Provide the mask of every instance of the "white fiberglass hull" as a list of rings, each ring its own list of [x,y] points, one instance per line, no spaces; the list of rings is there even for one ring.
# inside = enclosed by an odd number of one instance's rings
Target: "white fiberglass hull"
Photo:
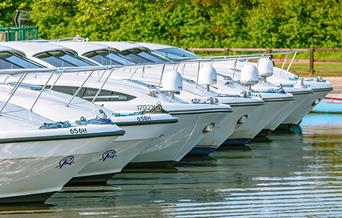
[[[160,137],[153,140],[151,143],[155,145],[143,151],[132,160],[132,163],[139,163],[168,162],[173,162],[178,161],[186,155],[188,151],[192,149],[195,145],[196,141],[201,139],[201,133],[195,132],[198,118],[196,115],[191,116],[187,115],[176,115],[179,120],[174,127],[166,130]]]
[[[271,104],[272,106],[272,113],[270,113],[268,119],[269,119],[269,123],[264,127],[265,130],[269,130],[273,131],[274,130],[285,120],[288,115],[288,114],[285,110],[287,107],[292,106],[293,106],[294,99],[292,95],[288,98],[281,98],[278,100],[270,100],[264,99],[264,101]]]
[[[144,151],[155,146],[153,142],[154,139],[161,137],[162,134],[170,128],[172,128],[174,124],[177,120],[173,119],[168,120],[164,120],[164,122],[157,123],[149,125],[120,125],[119,121],[117,125],[125,131],[125,135],[118,137],[113,144],[110,145],[103,151],[76,176],[79,177],[89,177],[84,181],[91,180],[96,181],[96,179],[100,179],[104,176],[108,178],[112,177],[113,174],[121,172],[123,168],[137,156]],[[144,128],[144,134],[141,134],[142,128]]]
[[[289,125],[298,125],[306,114],[308,114],[317,103],[317,101],[318,101],[326,96],[330,91],[331,90],[324,90],[326,89],[320,90],[314,90],[313,88],[313,93],[309,95],[306,95],[304,100],[302,104],[298,105],[291,115],[285,119],[282,123],[282,124]]]
[[[206,133],[203,132],[204,128],[213,123],[215,124],[222,120],[227,114],[227,112],[220,112],[214,111],[211,113],[206,112],[202,113],[194,113],[190,111],[186,113],[180,113],[170,111],[171,114],[179,119],[178,123],[174,127],[163,133],[163,137],[154,140],[154,143],[157,145],[150,149],[145,150],[142,154],[139,155],[131,162],[136,163],[167,162],[178,162],[194,148],[202,139]]]
[[[1,139],[0,148],[0,202],[9,203],[27,201],[44,201],[48,194],[61,190],[64,185],[94,158],[97,153],[104,149],[103,144],[112,143],[116,137],[110,136],[75,138],[70,139],[66,138],[53,137],[44,137],[46,140],[36,141],[38,137],[24,141],[3,142]],[[70,129],[58,129],[57,131],[65,131]],[[88,128],[88,133],[91,131]]]
[[[247,115],[247,119],[245,123],[238,125],[234,132],[225,142],[225,144],[229,145],[230,144],[245,144],[249,142],[263,129],[266,124],[267,123],[262,120],[262,118],[264,114],[265,106],[265,102],[264,105],[254,106],[236,106],[232,105],[233,110],[239,112],[238,118],[243,117],[241,116]]]
[[[160,136],[164,130],[164,126],[171,122],[172,123],[178,121],[167,114],[153,114],[151,115],[135,115],[110,117],[112,121],[118,124],[123,122],[130,126],[126,128],[127,132],[125,136],[118,138],[118,143],[111,143],[104,145],[104,149],[96,155],[96,158],[77,175],[77,178],[73,179],[72,182],[80,183],[81,182],[104,182],[114,174],[121,171],[121,169],[143,150],[147,148],[144,147],[140,148],[139,145],[149,145],[150,140]],[[38,102],[34,111],[38,114],[45,116],[53,120],[61,119],[61,117],[66,117],[63,119],[77,119],[82,116],[90,117],[94,117],[97,115],[96,110],[100,108],[85,100],[79,99],[67,108],[65,105],[68,99],[62,99],[62,97],[69,96],[58,92],[44,92]],[[11,99],[16,103],[29,109],[30,105],[24,102],[32,102],[37,92],[31,90],[21,89],[19,93]],[[154,121],[158,121],[157,126],[154,126]],[[141,130],[142,124],[144,128],[143,133]],[[7,86],[2,88],[7,89],[11,88]],[[110,111],[106,114],[110,115],[112,112]],[[46,107],[46,105],[50,105],[50,107]],[[5,96],[9,94],[2,94]]]
[[[214,127],[213,131],[205,133],[204,136],[191,151],[192,156],[193,155],[199,155],[208,154],[214,151],[235,131],[234,112],[229,112],[231,113],[219,113],[215,114],[203,115],[201,116],[202,126],[206,126],[204,125],[209,122],[216,123],[215,127]],[[203,133],[203,128],[202,131]]]
[[[285,120],[294,114],[295,114],[297,109],[304,103],[306,98],[308,94],[296,94],[292,93],[294,98],[294,100],[289,104],[283,107],[283,108],[280,112],[282,116],[278,116],[274,118],[272,122],[268,125],[267,129],[273,131],[283,123],[284,123]]]
[[[195,147],[191,152],[191,154],[198,155],[206,155],[216,150],[221,144],[225,142],[227,138],[231,136],[235,130],[237,122],[237,121],[242,115],[240,117],[240,113],[235,110],[233,112],[226,115],[215,127],[214,131],[207,133],[199,143]]]

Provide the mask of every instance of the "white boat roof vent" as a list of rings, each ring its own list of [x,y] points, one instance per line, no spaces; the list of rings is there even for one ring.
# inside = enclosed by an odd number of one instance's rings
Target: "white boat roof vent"
[[[165,72],[162,77],[160,90],[162,91],[171,92],[178,92],[182,90],[183,86],[183,79],[180,73],[174,70],[170,70]]]
[[[213,85],[217,83],[217,72],[215,68],[210,63],[206,63],[202,65],[199,71],[198,80],[198,84],[201,85]]]
[[[263,57],[259,59],[258,66],[259,76],[264,77],[268,77],[273,75],[273,64],[271,60],[267,57]]]
[[[259,79],[259,75],[258,70],[255,65],[248,64],[244,66],[241,71],[240,82],[241,84],[250,86],[253,85],[257,84]]]

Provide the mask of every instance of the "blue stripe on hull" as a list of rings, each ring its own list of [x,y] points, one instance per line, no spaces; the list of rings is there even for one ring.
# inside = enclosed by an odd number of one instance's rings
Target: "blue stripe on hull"
[[[222,144],[225,145],[237,145],[246,144],[252,141],[252,138],[229,138]]]
[[[189,153],[189,155],[207,155],[217,150],[217,148],[215,147],[209,147],[199,146],[195,146]],[[249,138],[236,138],[232,139],[228,138],[223,144],[224,145],[238,145],[250,143],[249,142],[253,139]]]
[[[200,146],[196,146],[190,151],[189,155],[207,155],[215,151],[216,151],[217,148],[213,147],[206,147]]]

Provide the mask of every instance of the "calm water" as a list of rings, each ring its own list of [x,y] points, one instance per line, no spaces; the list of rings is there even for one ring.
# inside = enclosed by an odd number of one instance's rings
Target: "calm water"
[[[183,161],[175,169],[159,170],[147,172],[129,172],[118,174],[111,180],[109,186],[92,186],[66,187],[63,192],[55,194],[48,202],[50,206],[32,205],[5,207],[0,208],[0,214],[12,217],[93,217],[97,216],[106,217],[209,217],[244,216],[248,217],[317,216],[342,216],[342,115],[329,115],[313,114],[306,117],[301,125],[303,135],[279,133],[270,136],[270,142],[254,143],[247,146],[222,149],[206,158],[189,158]]]

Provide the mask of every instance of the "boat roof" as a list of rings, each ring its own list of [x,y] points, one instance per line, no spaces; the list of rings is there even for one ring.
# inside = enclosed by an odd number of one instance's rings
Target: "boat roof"
[[[96,43],[105,45],[111,48],[118,49],[116,50],[123,51],[133,49],[141,49],[145,50],[148,49],[136,43],[128,42],[117,42],[111,41],[113,42],[105,41],[97,41],[99,42],[94,42]]]
[[[17,50],[10,47],[5,46],[1,45],[0,46],[0,52],[10,52],[15,53],[21,56],[25,56],[26,55],[22,52]]]
[[[151,50],[155,50],[169,48],[174,48],[174,46],[167,45],[161,44],[152,43],[144,42],[134,42],[137,44],[147,48]]]
[[[38,54],[46,52],[59,50],[60,51],[67,51],[75,53],[75,51],[65,47],[49,43],[45,41],[44,42],[40,41],[41,42],[35,41],[17,41],[13,42],[1,42],[0,45],[3,45],[20,51],[24,53],[28,57],[32,57]]]
[[[73,50],[77,52],[80,56],[85,54],[89,52],[100,50],[105,50],[110,49],[109,46],[103,45],[105,44],[101,44],[90,42],[71,41],[62,41],[58,42],[49,42],[49,43],[65,47]]]

